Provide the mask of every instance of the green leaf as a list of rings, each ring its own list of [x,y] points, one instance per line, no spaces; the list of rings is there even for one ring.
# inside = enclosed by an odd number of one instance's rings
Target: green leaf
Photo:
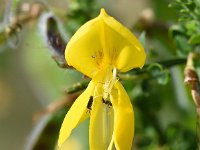
[[[194,10],[196,6],[194,2],[188,2],[187,6],[191,11],[195,11]]]
[[[164,85],[168,83],[169,79],[169,72],[168,70],[163,68],[163,66],[157,63],[154,63],[150,65],[147,69],[150,73],[150,74],[152,77],[153,78],[157,80],[158,84]]]
[[[167,6],[171,8],[180,9],[181,8],[179,4],[180,3],[174,2],[171,3]]]
[[[190,21],[185,24],[185,27],[187,31],[187,35],[191,36],[192,35],[197,32],[198,27],[198,23],[194,20]]]
[[[175,41],[177,49],[177,52],[182,55],[186,55],[193,49],[192,46],[188,44],[187,39],[186,37],[182,35],[179,35],[175,37]]]
[[[169,32],[170,37],[173,38],[177,35],[182,34],[185,32],[184,28],[182,26],[178,25],[174,25],[170,27]]]
[[[161,65],[158,63],[153,63],[149,65],[147,69],[151,74],[153,77],[156,77],[160,72],[163,68],[162,65]]]
[[[200,33],[199,33],[197,34],[196,34],[192,36],[191,37],[188,41],[190,45],[191,44],[200,44]]]
[[[158,83],[162,85],[166,85],[168,83],[170,75],[169,77],[169,71],[166,69],[162,71],[160,75],[159,75],[157,79]]]

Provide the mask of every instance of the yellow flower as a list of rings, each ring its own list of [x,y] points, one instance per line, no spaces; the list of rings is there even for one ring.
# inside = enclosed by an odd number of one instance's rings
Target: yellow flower
[[[72,66],[84,74],[92,78],[87,88],[76,100],[68,112],[63,122],[60,132],[58,143],[60,147],[70,135],[73,129],[79,125],[83,121],[90,116],[89,135],[90,150],[101,150],[112,149],[113,145],[118,150],[127,150],[131,149],[134,132],[134,114],[131,102],[125,90],[117,78],[117,71],[121,72],[125,72],[137,67],[141,68],[144,64],[146,55],[142,46],[133,34],[126,28],[113,18],[106,13],[104,9],[101,9],[100,15],[84,24],[74,35],[69,42],[66,48],[65,55],[68,64]]]

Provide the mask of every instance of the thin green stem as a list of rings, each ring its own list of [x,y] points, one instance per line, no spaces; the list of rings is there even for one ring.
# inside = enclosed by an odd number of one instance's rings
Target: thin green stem
[[[140,75],[133,75],[126,73],[128,74],[118,74],[118,77],[122,80],[132,80],[143,79],[148,77],[150,76],[146,73],[144,73]]]
[[[178,58],[174,59],[161,61],[159,61],[157,62],[167,68],[169,68],[177,65],[184,64],[186,63],[186,59],[184,58]]]
[[[82,90],[86,88],[89,83],[89,81],[83,81],[85,82],[80,82],[73,85],[65,90],[66,93],[69,94],[77,92]]]
[[[133,80],[142,79],[146,78],[145,79],[150,77],[149,71],[148,68],[153,64],[151,63],[146,65],[145,65],[142,70],[132,70],[127,73],[119,73],[118,75],[121,80]],[[176,58],[178,59],[174,59],[161,61],[155,62],[165,68],[168,68],[173,67],[177,65],[184,64],[186,63],[186,59],[180,58]]]

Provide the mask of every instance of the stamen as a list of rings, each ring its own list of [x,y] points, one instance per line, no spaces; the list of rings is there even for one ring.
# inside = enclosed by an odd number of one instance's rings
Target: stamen
[[[114,85],[116,82],[117,80],[118,82],[117,75],[117,69],[115,68],[114,67],[112,71],[112,75],[111,77],[108,70],[108,73],[107,78],[104,84],[104,87],[103,98],[106,99],[108,98]]]
[[[117,69],[115,67],[113,70],[113,79],[115,79],[117,75]]]

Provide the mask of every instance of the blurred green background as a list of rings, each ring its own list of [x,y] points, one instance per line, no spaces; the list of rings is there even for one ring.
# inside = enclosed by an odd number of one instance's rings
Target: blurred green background
[[[52,58],[54,51],[50,50],[49,45],[52,46],[46,40],[44,27],[48,28],[43,15],[50,13],[56,18],[59,25],[59,33],[60,31],[66,43],[76,30],[82,24],[88,20],[98,15],[100,7],[104,7],[109,14],[114,17],[136,34],[144,44],[147,55],[147,59],[146,64],[167,60],[185,58],[177,54],[176,46],[173,41],[169,36],[169,27],[177,23],[180,13],[173,8],[167,7],[174,0],[101,0],[62,0],[58,1],[50,0],[43,1],[25,0],[0,0],[0,17],[1,21],[0,28],[0,101],[0,150],[14,150],[31,149],[30,143],[37,141],[38,137],[34,133],[42,133],[36,130],[42,129],[50,120],[56,125],[48,132],[51,132],[48,138],[52,136],[52,143],[56,142],[53,137],[56,133],[62,120],[59,116],[63,117],[65,113],[57,111],[43,115],[39,114],[45,110],[48,105],[61,99],[66,95],[66,89],[68,89],[77,83],[81,83],[89,79],[84,79],[81,73],[77,72],[76,70],[60,68]],[[133,148],[141,150],[196,150],[198,144],[197,121],[195,109],[189,90],[184,83],[183,70],[186,62],[164,68],[160,68],[155,65],[150,69],[152,73],[150,77],[146,78],[139,74],[137,79],[124,79],[122,81],[134,105],[136,121],[135,122],[136,130]],[[88,149],[88,122],[86,122],[73,132],[72,136],[66,143],[65,148],[71,150],[83,150]],[[37,4],[35,10],[39,12],[36,16],[29,16],[29,19],[19,22],[20,26],[16,26],[11,28],[19,28],[21,31],[16,31],[12,34],[7,34],[3,31],[12,23],[12,18],[16,18],[22,14],[27,14],[34,5]],[[54,146],[47,147],[37,146],[36,150],[54,149]],[[44,122],[39,127],[38,122]],[[37,137],[35,140],[31,137]],[[9,13],[5,14],[8,9]]]

